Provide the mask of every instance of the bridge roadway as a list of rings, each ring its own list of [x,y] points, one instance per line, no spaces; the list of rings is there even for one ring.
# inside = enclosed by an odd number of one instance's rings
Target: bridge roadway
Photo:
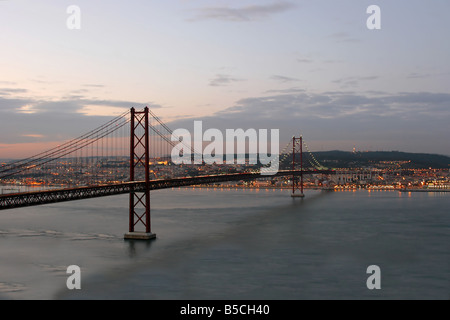
[[[125,194],[133,192],[145,192],[147,183],[140,181],[115,184],[59,189],[33,192],[19,193],[0,195],[0,210],[40,205],[63,202],[101,197]],[[240,173],[202,176],[155,180],[150,180],[148,188],[151,190],[156,190],[177,187],[233,181],[248,180],[281,176],[300,175],[301,170],[289,171],[280,171],[273,175],[262,175],[259,173]],[[334,170],[304,170],[302,174],[335,174]]]

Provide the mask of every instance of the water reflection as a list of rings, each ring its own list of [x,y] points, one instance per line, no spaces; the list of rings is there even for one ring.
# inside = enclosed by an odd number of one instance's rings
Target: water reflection
[[[151,250],[152,245],[156,240],[157,242],[157,237],[156,239],[146,240],[142,240],[124,239],[124,243],[129,246],[127,247],[128,257],[132,259],[138,257],[136,256],[142,255],[147,251]]]

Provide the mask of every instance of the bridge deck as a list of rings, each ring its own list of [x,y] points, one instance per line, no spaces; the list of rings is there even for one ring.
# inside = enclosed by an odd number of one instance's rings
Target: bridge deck
[[[136,182],[131,182],[116,184],[81,187],[42,191],[0,195],[0,210],[47,204],[94,198],[138,192],[142,192],[146,190],[146,186],[145,182],[140,181]],[[279,176],[300,175],[302,171],[280,171],[273,175],[262,175],[258,173],[242,173],[214,175],[157,180],[151,180],[148,187],[151,190],[156,190],[177,187],[233,181],[248,180],[274,177]],[[304,170],[302,174],[331,174],[336,172],[329,170]]]

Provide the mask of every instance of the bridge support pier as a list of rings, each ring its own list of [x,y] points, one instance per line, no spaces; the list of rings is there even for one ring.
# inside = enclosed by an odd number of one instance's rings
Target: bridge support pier
[[[296,198],[303,198],[306,196],[302,193],[295,194],[293,193],[292,192],[291,197]]]
[[[154,239],[156,238],[156,234],[152,233],[140,232],[129,232],[124,235],[124,239],[127,240],[149,240]]]

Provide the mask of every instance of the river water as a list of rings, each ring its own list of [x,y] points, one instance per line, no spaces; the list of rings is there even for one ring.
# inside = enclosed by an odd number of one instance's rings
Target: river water
[[[152,230],[158,238],[149,242],[122,240],[128,228],[128,199],[127,195],[11,210],[0,211],[0,299],[186,299],[223,300],[249,299],[253,300],[342,299],[450,299],[450,193],[402,193],[395,191],[356,191],[334,192],[307,190],[305,199],[291,199],[288,190],[196,189],[187,188],[155,191],[152,195]],[[81,290],[69,290],[66,285],[69,265],[78,265],[81,270]],[[379,266],[381,289],[369,290],[366,284],[368,277],[367,268],[372,265]]]

